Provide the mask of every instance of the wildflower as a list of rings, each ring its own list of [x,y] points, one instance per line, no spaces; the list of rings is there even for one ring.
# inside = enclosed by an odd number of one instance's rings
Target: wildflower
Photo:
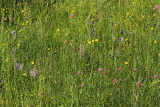
[[[88,44],[91,44],[91,41],[88,41]]]
[[[15,31],[13,29],[11,32],[11,34],[13,34],[15,38],[17,36]]]
[[[108,94],[111,96],[112,96],[112,93]]]
[[[16,61],[16,68],[19,72],[20,71],[23,69],[23,63],[21,64],[18,63],[18,61]]]
[[[70,14],[69,17],[70,18],[75,18],[75,15],[74,14]]]
[[[133,68],[133,70],[135,73],[138,69],[137,68]]]
[[[103,69],[102,68],[98,68],[98,72],[101,72]]]
[[[31,64],[34,65],[35,64],[32,60]]]
[[[125,62],[126,66],[128,63],[129,62]]]
[[[17,46],[20,47],[20,44],[18,42]]]
[[[3,52],[6,50],[2,49],[2,53]]]
[[[142,84],[139,80],[138,82],[136,82],[137,87],[138,86],[142,86]]]
[[[154,5],[153,10],[155,10],[160,9],[160,5]]]
[[[10,59],[5,59],[5,62],[8,62],[9,60]]]
[[[93,23],[93,21],[90,21],[91,26]]]
[[[26,25],[30,22],[28,21],[24,22],[26,23]]]
[[[20,11],[23,13],[26,11],[24,10]]]
[[[127,14],[126,12],[126,15],[130,15],[129,11]]]
[[[35,69],[31,69],[29,72],[30,76],[35,77],[38,72],[39,71]]]
[[[152,30],[154,30],[154,28],[149,28]]]
[[[78,75],[80,75],[82,73],[79,71],[75,73]]]
[[[24,73],[21,75],[25,76],[28,74]]]
[[[1,18],[1,21],[6,21],[8,19],[4,17],[5,18]]]
[[[160,53],[157,55],[160,56]]]
[[[98,42],[98,39],[95,39],[95,42]]]
[[[48,48],[46,49],[49,51],[52,49]]]
[[[154,43],[157,44],[157,42],[158,41],[154,40]]]
[[[124,30],[122,28],[121,33],[122,34],[124,34]]]
[[[120,40],[121,44],[124,40],[123,36],[122,38],[121,36],[121,42]]]
[[[92,40],[93,43],[95,40]]]
[[[83,82],[81,85],[81,87],[84,87],[85,86]]]
[[[128,41],[128,39],[125,39],[125,41]]]
[[[156,79],[160,77],[158,75],[154,75],[155,80]]]
[[[65,34],[65,36],[68,36],[68,34]]]
[[[57,32],[61,31],[59,30],[61,29],[56,29]]]
[[[12,48],[13,52],[13,54],[16,53],[17,49],[18,48]]]
[[[118,71],[121,71],[122,69],[123,68],[118,68]]]
[[[103,70],[102,75],[106,75],[107,73],[108,72],[104,71]]]
[[[51,98],[51,99],[55,99],[57,97],[54,96],[52,97]]]
[[[112,81],[115,85],[116,84],[119,82],[117,79],[113,79]]]

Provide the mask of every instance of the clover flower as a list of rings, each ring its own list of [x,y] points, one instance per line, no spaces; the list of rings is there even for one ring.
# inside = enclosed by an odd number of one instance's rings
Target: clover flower
[[[33,69],[32,68],[29,72],[30,76],[35,77],[37,75],[38,71],[39,70]]]

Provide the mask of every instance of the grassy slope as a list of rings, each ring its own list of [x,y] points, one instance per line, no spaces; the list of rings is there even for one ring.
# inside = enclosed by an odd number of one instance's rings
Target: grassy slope
[[[132,2],[128,0],[116,0],[112,1],[100,0],[81,0],[77,1],[73,0],[60,0],[53,4],[39,0],[28,3],[1,3],[1,9],[0,16],[2,19],[0,29],[1,34],[0,39],[1,46],[0,47],[1,52],[0,55],[1,77],[0,104],[3,106],[40,106],[60,106],[64,107],[75,106],[126,106],[151,106],[160,104],[160,97],[158,93],[160,89],[158,85],[151,85],[152,81],[158,81],[158,79],[154,79],[152,75],[159,74],[160,64],[159,62],[160,56],[157,55],[160,53],[159,46],[160,39],[158,23],[159,17],[159,12],[153,10],[153,4],[160,4],[158,0],[153,2],[145,1],[138,2],[138,0]],[[31,77],[28,72],[29,70],[34,68],[39,71],[35,78]],[[15,64],[16,61],[25,65],[22,71],[17,71]],[[91,36],[91,30],[90,23],[91,19],[94,23],[95,34]],[[97,71],[99,67],[106,69],[107,75],[102,75],[102,73]],[[12,30],[16,31],[17,35],[17,39],[13,39]],[[119,80],[118,84],[113,84],[111,80],[115,78]],[[141,86],[136,86],[136,81],[140,81],[145,85]],[[17,48],[17,52],[13,54],[12,48]],[[76,18],[69,18],[70,14],[74,14]],[[138,68],[138,72],[133,72],[134,67]],[[124,42],[120,42],[122,37],[124,38]],[[84,87],[80,87],[82,83],[84,83]],[[121,67],[121,71],[116,70]],[[75,74],[80,71],[80,75]],[[124,33],[120,32],[124,29]],[[124,63],[128,61],[128,65]],[[98,42],[93,40],[98,39]],[[92,40],[91,44],[88,43]]]

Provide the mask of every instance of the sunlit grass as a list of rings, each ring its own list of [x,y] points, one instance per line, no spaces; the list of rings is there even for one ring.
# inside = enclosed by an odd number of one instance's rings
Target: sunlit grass
[[[160,7],[158,7],[160,4],[159,0],[151,1],[140,1],[136,0],[132,1],[126,0],[115,0],[111,1],[103,0],[81,0],[77,1],[71,0],[56,0],[56,2],[48,0],[37,0],[28,2],[24,1],[18,2],[15,0],[10,2],[0,1],[1,6],[0,9],[0,65],[1,69],[0,82],[0,106],[7,107],[5,106],[41,107],[72,107],[91,106],[100,107],[112,106],[119,107],[128,107],[133,106],[137,107],[146,106],[158,106],[160,103],[160,95],[158,94],[160,90],[159,83],[160,51],[159,47],[160,39]]]

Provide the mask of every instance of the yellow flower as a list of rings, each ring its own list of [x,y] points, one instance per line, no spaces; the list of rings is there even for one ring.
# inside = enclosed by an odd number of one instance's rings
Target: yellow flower
[[[47,51],[48,49],[48,51],[52,49],[48,48]]]
[[[152,30],[155,28],[150,28]]]
[[[20,44],[17,44],[18,47],[20,47]]]
[[[95,40],[92,40],[93,43]]]
[[[88,41],[88,44],[91,44],[91,41]]]
[[[61,29],[56,29],[57,32],[61,31],[59,30]]]
[[[65,34],[65,36],[68,36],[68,34]]]
[[[5,46],[5,44],[3,43],[0,45]]]
[[[89,41],[88,40],[88,44],[91,44],[93,42]]]
[[[4,49],[2,49],[2,52],[4,52]]]
[[[33,60],[31,63],[33,66],[35,64]]]
[[[108,94],[111,96],[112,94],[113,93]]]
[[[160,53],[157,55],[160,56]]]
[[[24,73],[21,75],[25,76],[28,74]]]
[[[125,39],[125,41],[128,41],[128,39]]]
[[[126,15],[130,15],[129,11],[127,14],[126,12]]]
[[[125,22],[128,20],[123,20]]]
[[[20,11],[23,13],[26,11],[24,10]]]
[[[157,44],[157,42],[158,41],[154,40],[154,43]]]
[[[30,21],[26,21],[26,24],[30,23],[28,22]]]
[[[128,63],[129,62],[125,62],[126,66]]]
[[[141,17],[141,18],[145,18],[143,14]]]
[[[10,59],[5,59],[5,62],[8,62],[9,60]]]
[[[55,99],[57,97],[54,96],[52,97],[51,98],[51,99]]]
[[[117,25],[118,24],[114,24],[115,28]]]
[[[95,39],[95,42],[98,42],[98,39]]]

